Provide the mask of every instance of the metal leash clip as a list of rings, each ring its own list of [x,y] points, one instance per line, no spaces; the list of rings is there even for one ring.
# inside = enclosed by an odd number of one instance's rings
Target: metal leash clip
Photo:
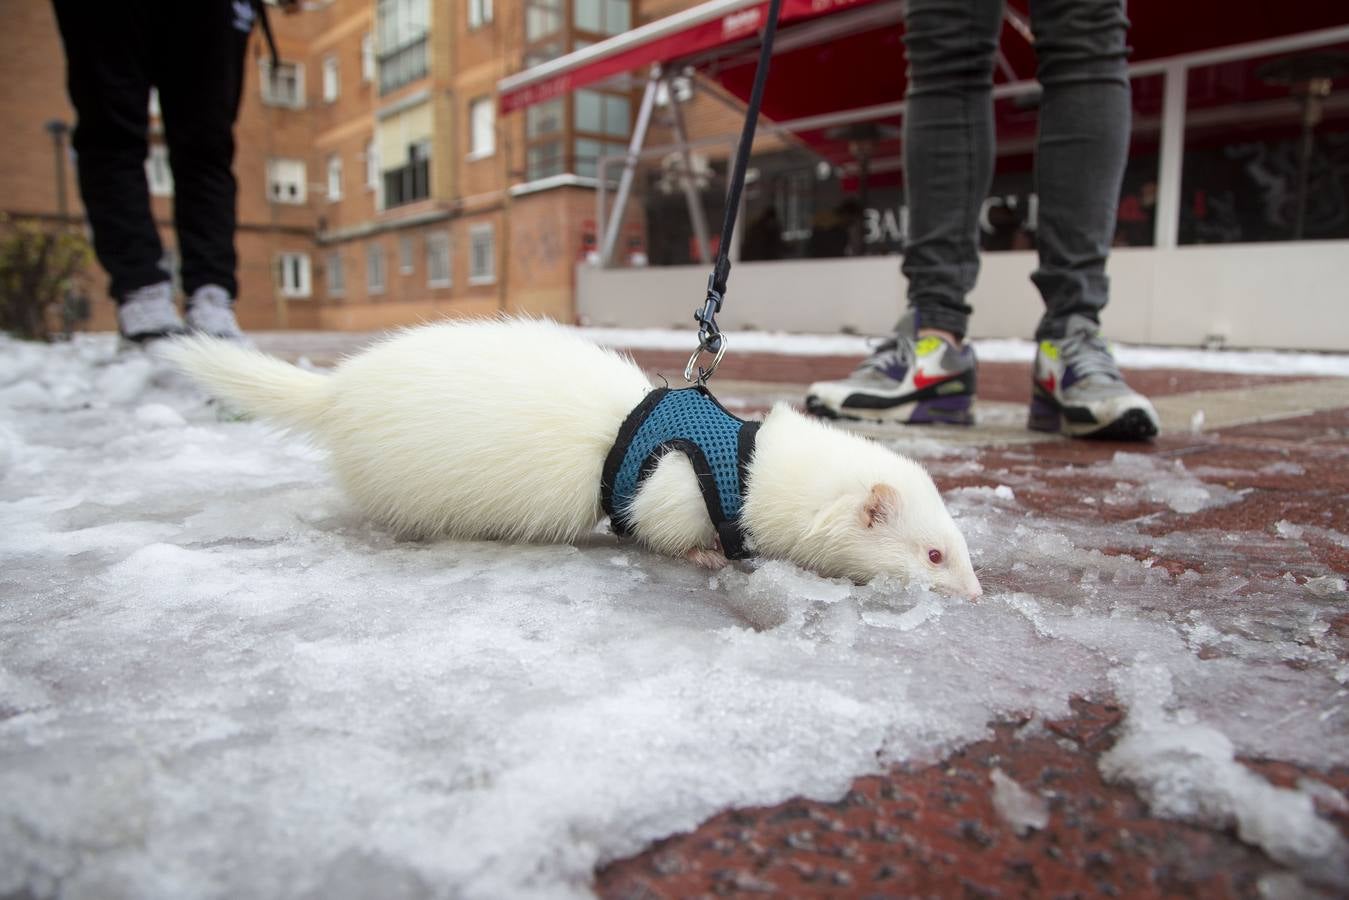
[[[725,354],[727,343],[715,320],[716,313],[720,311],[724,296],[713,287],[715,276],[709,278],[708,294],[703,310],[694,312],[694,317],[700,324],[698,345],[689,359],[684,372],[685,382],[705,385],[715,372]],[[714,354],[711,366],[704,370],[698,363],[704,353]]]

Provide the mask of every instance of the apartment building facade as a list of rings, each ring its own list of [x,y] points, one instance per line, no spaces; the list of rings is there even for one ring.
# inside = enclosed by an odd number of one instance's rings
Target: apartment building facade
[[[236,132],[239,193],[240,319],[246,328],[374,329],[448,316],[519,312],[574,319],[575,264],[596,245],[594,178],[598,157],[624,152],[636,107],[633,90],[622,79],[505,116],[497,115],[496,83],[507,74],[631,29],[641,18],[637,0],[308,0],[295,15],[270,10],[281,61],[274,69],[260,32],[251,39],[245,91]],[[52,140],[43,124],[75,120],[65,95],[62,51],[49,3],[6,4],[7,30],[0,38],[1,107],[11,165],[0,174],[0,209],[13,216],[57,217]],[[147,181],[170,269],[176,264],[172,226],[172,179],[153,98]],[[107,282],[97,270],[90,275],[97,329],[113,327],[113,308],[101,299]],[[71,222],[83,219],[70,164],[66,187]],[[647,15],[663,15],[678,7],[662,0]],[[640,242],[641,222],[633,222],[633,246]]]

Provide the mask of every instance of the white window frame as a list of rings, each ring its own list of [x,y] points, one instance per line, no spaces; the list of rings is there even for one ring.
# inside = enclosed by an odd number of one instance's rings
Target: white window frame
[[[328,297],[341,297],[345,295],[345,268],[343,256],[340,251],[334,250],[328,254],[325,263],[325,278]]]
[[[267,178],[266,191],[269,202],[290,205],[304,205],[307,201],[307,171],[305,161],[291,158],[270,158],[267,162]],[[297,191],[292,197],[287,191],[275,189],[279,187],[285,187],[293,184]],[[298,179],[287,177],[285,181],[281,179],[280,170],[289,170],[286,175],[293,176],[298,169]]]
[[[164,197],[169,197],[173,196],[174,184],[171,169],[169,163],[167,146],[161,143],[151,143],[145,163],[147,183],[151,196]]]
[[[494,284],[497,280],[496,267],[495,226],[493,222],[471,225],[469,229],[470,240],[469,253],[469,270],[468,283],[473,286]],[[488,259],[490,271],[484,272],[477,269],[477,251],[480,239],[486,237],[489,250]]]
[[[334,154],[327,157],[326,172],[327,201],[336,202],[341,200],[343,196],[343,164],[340,155]]]
[[[371,295],[380,295],[386,292],[387,286],[387,262],[386,255],[383,245],[376,243],[370,243],[366,249],[366,255],[367,293]],[[379,276],[377,281],[375,275]]]
[[[399,270],[400,274],[405,275],[412,274],[415,270],[415,253],[413,239],[411,236],[405,235],[399,238]]]
[[[468,9],[468,23],[471,31],[493,23],[493,0],[466,0]]]
[[[491,96],[473,99],[469,105],[469,131],[470,145],[468,157],[470,161],[488,158],[495,154],[495,103]],[[485,116],[485,121],[480,120]]]
[[[330,104],[336,102],[340,95],[340,76],[339,61],[336,56],[329,55],[322,60],[322,96],[324,102]]]
[[[371,137],[367,144],[365,157],[366,169],[365,181],[367,190],[378,191],[382,182],[382,174],[376,137]]]
[[[425,237],[426,264],[427,274],[427,286],[433,288],[451,287],[453,282],[453,263],[451,235],[447,230],[428,233]],[[438,258],[443,260],[443,276],[438,275],[439,266],[434,262]]]
[[[301,252],[288,252],[277,254],[278,272],[278,289],[282,297],[290,299],[309,299],[312,295],[312,270],[309,254]],[[296,264],[292,271],[292,263]],[[293,273],[294,279],[290,277]]]
[[[280,61],[279,69],[291,68],[294,72],[294,97],[281,97],[276,89],[275,73],[269,57],[265,56],[259,60],[261,98],[265,105],[282,108],[301,109],[305,106],[305,75],[303,63]]]
[[[375,43],[375,37],[373,32],[367,32],[362,36],[361,45],[361,73],[362,81],[366,83],[374,82],[377,76],[377,61]]]

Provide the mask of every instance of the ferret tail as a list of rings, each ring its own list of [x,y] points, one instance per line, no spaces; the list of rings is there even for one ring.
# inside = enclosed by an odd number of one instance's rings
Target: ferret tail
[[[309,372],[235,341],[203,336],[194,336],[173,340],[157,353],[185,373],[211,394],[237,410],[252,416],[309,432],[318,432],[333,397],[329,376]]]

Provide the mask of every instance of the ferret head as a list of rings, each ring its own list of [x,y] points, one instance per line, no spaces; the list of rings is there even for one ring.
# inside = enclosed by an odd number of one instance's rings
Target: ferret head
[[[854,571],[846,574],[863,576],[863,581],[882,574],[898,576],[910,582],[929,584],[940,593],[973,599],[982,595],[982,589],[973,569],[965,539],[951,518],[930,478],[924,472],[921,484],[910,480],[905,494],[893,484],[877,482],[850,499],[839,511],[852,520],[834,523],[839,542],[840,558],[851,558]]]
[[[806,417],[780,406],[765,419],[751,464],[745,519],[761,552],[789,559],[828,577],[846,577],[863,583],[885,574],[957,597],[976,598],[983,593],[971,563],[966,541],[953,521],[928,473],[917,463],[867,439]]]

